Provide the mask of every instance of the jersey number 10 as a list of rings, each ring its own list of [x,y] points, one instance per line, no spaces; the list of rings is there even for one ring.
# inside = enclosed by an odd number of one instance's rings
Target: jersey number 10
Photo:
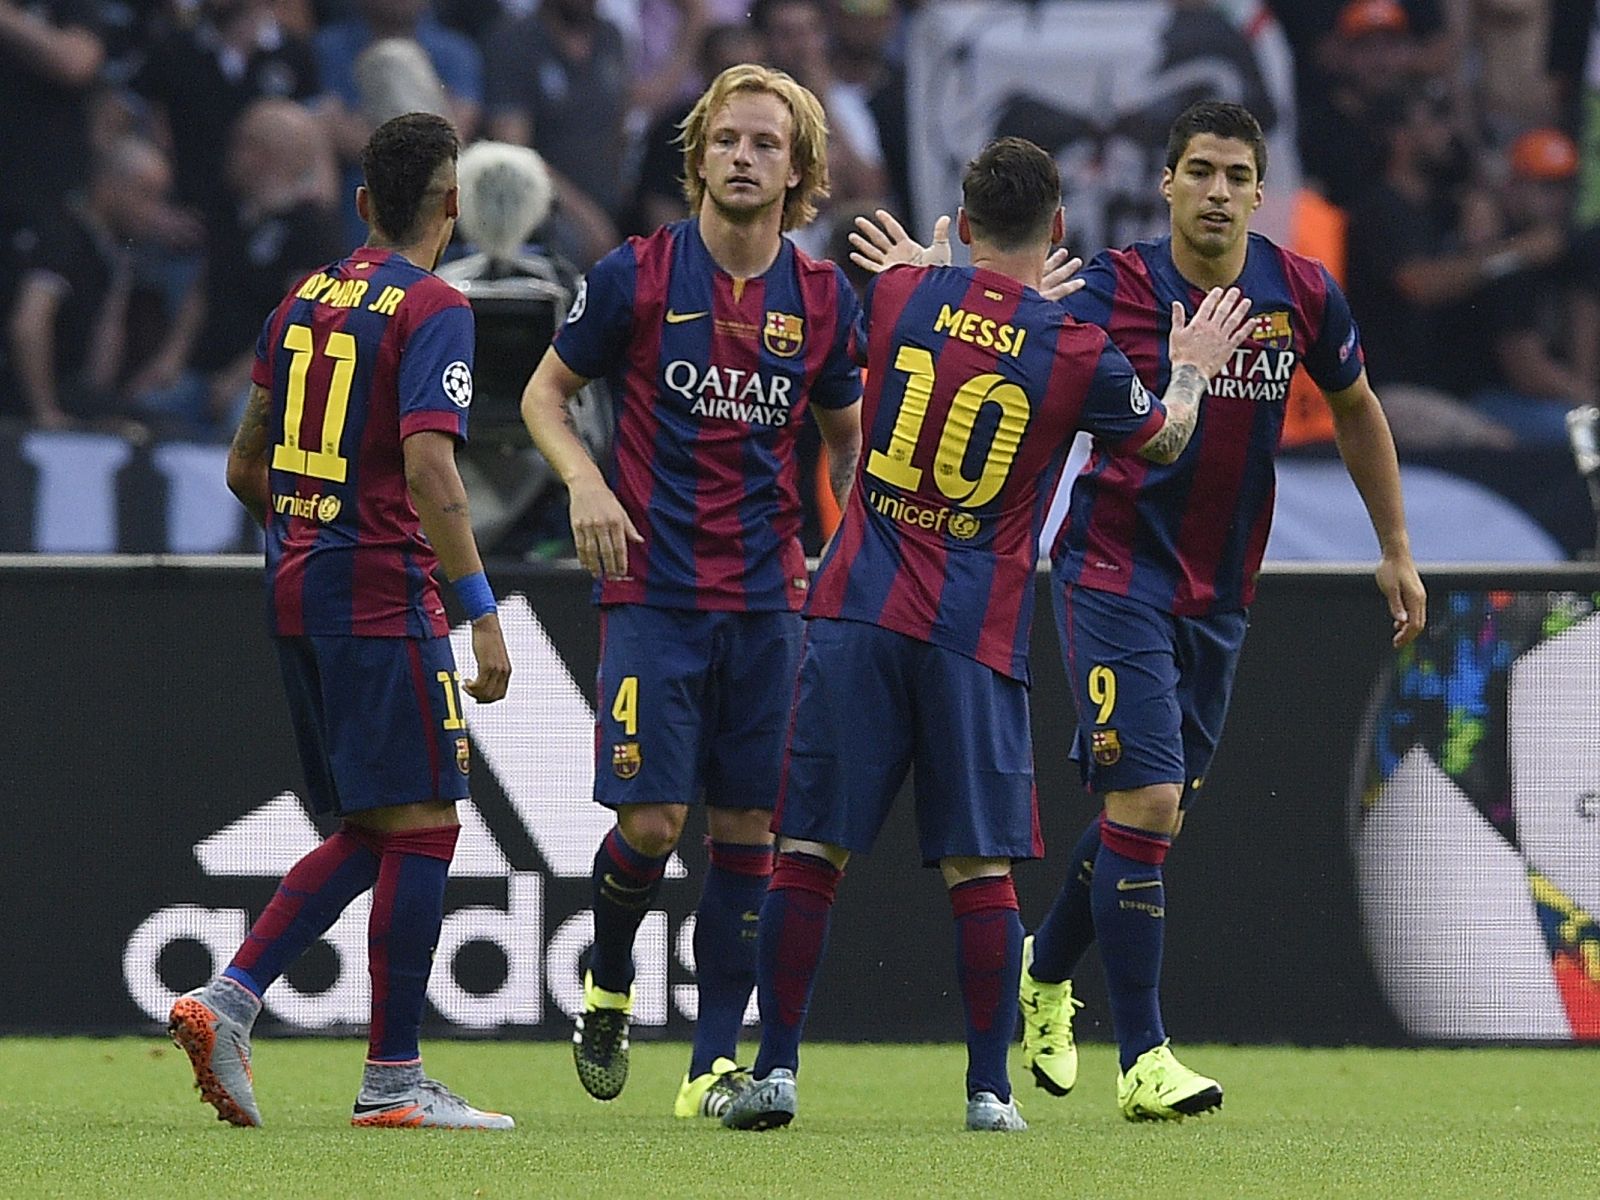
[[[944,497],[962,508],[979,508],[993,499],[1004,486],[1033,412],[1025,391],[996,373],[984,373],[967,380],[953,396],[934,458],[934,482]],[[887,450],[871,450],[865,471],[906,492],[918,491],[924,472],[912,464],[935,386],[934,356],[925,348],[901,345],[894,366],[908,376]],[[999,422],[977,478],[966,477],[963,468],[980,413],[990,403],[1000,407]]]
[[[347,416],[356,356],[356,340],[351,334],[340,331],[329,332],[323,353],[334,361],[320,433],[306,440],[320,449],[302,449],[302,426],[304,419],[306,380],[315,351],[311,327],[294,323],[285,329],[282,346],[291,352],[282,441],[274,447],[271,468],[338,483],[347,481],[348,460],[338,452]]]

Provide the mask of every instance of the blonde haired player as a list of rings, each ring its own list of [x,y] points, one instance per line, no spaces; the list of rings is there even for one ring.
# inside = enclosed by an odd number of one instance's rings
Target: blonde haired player
[[[736,1063],[738,1035],[756,976],[756,920],[773,866],[771,823],[802,636],[799,612],[810,584],[801,545],[794,441],[809,408],[820,426],[835,492],[843,499],[859,450],[860,377],[845,348],[859,306],[843,274],[833,263],[812,261],[782,235],[809,222],[827,191],[826,120],[817,98],[783,72],[743,63],[719,74],[682,124],[686,191],[693,216],[618,247],[587,273],[567,320],[524,391],[522,412],[534,441],[568,488],[577,557],[595,577],[601,624],[595,799],[617,811],[617,823],[598,848],[593,875],[594,940],[573,1047],[578,1079],[597,1100],[614,1099],[628,1078],[634,935],[653,901],[692,804],[706,804],[710,861],[694,929],[699,1013],[690,1063],[675,1103],[678,1117],[717,1117],[749,1082]],[[608,378],[618,421],[610,462],[596,466],[571,428],[566,405],[591,378]]]

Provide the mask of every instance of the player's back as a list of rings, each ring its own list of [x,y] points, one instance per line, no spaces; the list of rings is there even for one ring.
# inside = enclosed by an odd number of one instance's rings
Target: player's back
[[[448,630],[432,573],[437,559],[424,537],[407,489],[401,442],[412,433],[434,429],[464,439],[471,394],[472,314],[462,293],[390,250],[366,247],[308,276],[285,297],[263,327],[252,379],[270,392],[269,508],[266,528],[269,620],[278,635],[438,636]]]
[[[1193,436],[1177,462],[1165,466],[1096,452],[1073,485],[1072,503],[1052,552],[1058,574],[1070,582],[1139,599],[1184,616],[1239,609],[1249,604],[1268,535],[1275,491],[1274,459],[1281,438],[1292,371],[1302,363],[1318,385],[1330,392],[1352,385],[1362,369],[1359,341],[1346,301],[1322,265],[1251,233],[1244,268],[1236,284],[1252,303],[1252,334],[1210,383]],[[1205,292],[1182,277],[1172,259],[1170,237],[1101,253],[1082,273],[1086,287],[1063,303],[1076,317],[1103,327],[1152,392],[1163,393],[1171,376],[1167,348],[1174,300],[1193,314]]]
[[[808,602],[807,614],[872,622],[959,652],[1010,676],[1025,679],[1038,533],[1074,431],[1083,421],[1117,441],[1131,440],[1159,429],[1162,418],[1100,329],[1077,322],[1015,279],[984,268],[893,269],[879,276],[868,292],[855,340],[868,368],[862,415],[863,457],[844,518]]]

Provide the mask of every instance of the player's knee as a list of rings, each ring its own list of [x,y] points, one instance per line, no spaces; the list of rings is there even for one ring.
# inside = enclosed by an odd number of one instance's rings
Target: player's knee
[[[745,845],[770,845],[773,840],[771,812],[763,809],[742,809],[710,808],[708,812],[707,822],[710,835],[714,841]]]
[[[1011,860],[1007,858],[989,858],[969,856],[951,856],[940,860],[940,869],[947,889],[978,879],[1008,877],[1011,871]]]
[[[619,809],[618,823],[622,836],[629,846],[641,854],[651,857],[658,857],[668,854],[676,848],[686,822],[687,808],[681,805],[639,805]]]
[[[1181,785],[1175,783],[1153,785],[1140,788],[1108,793],[1105,800],[1106,817],[1117,824],[1170,836],[1174,833],[1180,821]]]

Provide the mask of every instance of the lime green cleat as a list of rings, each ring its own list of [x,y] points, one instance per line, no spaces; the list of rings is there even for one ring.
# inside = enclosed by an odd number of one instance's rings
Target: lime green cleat
[[[719,1057],[712,1063],[712,1070],[691,1079],[686,1073],[673,1106],[675,1117],[685,1119],[699,1117],[719,1119],[734,1100],[752,1085],[752,1080],[748,1071],[727,1058]]]
[[[577,1020],[573,1040],[573,1055],[578,1076],[585,1090],[597,1100],[608,1101],[620,1094],[627,1080],[629,1064],[629,1033],[632,995],[609,992],[595,986],[590,972],[586,971],[584,978],[584,1011]]]
[[[1054,983],[1036,981],[1031,974],[1034,939],[1031,934],[1023,941],[1023,963],[1020,979],[1019,1000],[1023,1021],[1023,1062],[1033,1075],[1036,1085],[1054,1096],[1066,1096],[1077,1082],[1078,1056],[1072,1031],[1073,1013],[1084,1004],[1073,998],[1071,980]]]
[[[1140,1055],[1129,1071],[1118,1076],[1118,1104],[1126,1120],[1180,1120],[1219,1109],[1224,1101],[1220,1084],[1185,1067],[1175,1057],[1166,1041]]]

